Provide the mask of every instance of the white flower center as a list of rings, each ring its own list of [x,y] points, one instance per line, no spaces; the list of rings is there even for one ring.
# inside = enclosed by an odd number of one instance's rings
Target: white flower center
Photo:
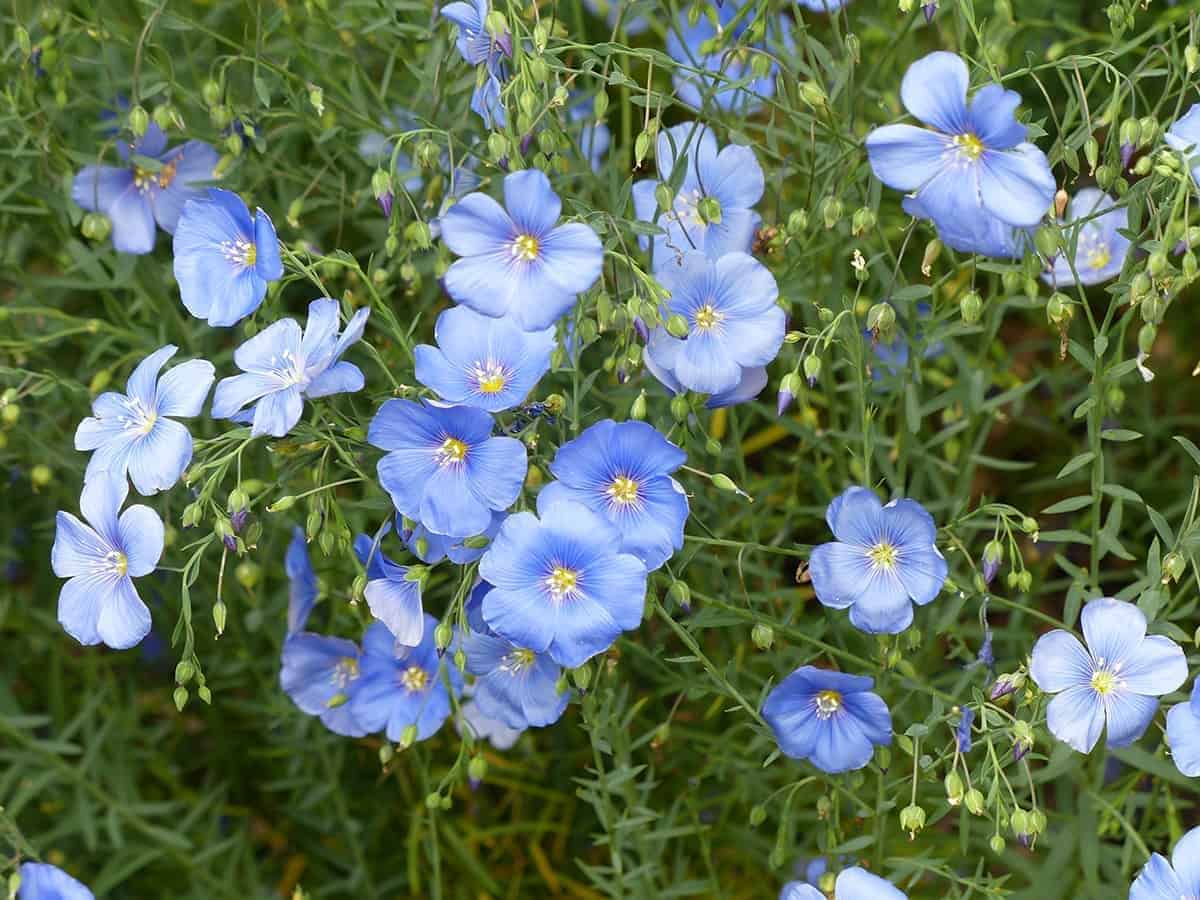
[[[246,269],[252,268],[256,264],[257,252],[256,245],[242,236],[235,239],[223,241],[220,246],[223,254],[228,261],[237,268]]]
[[[446,437],[442,444],[438,446],[434,453],[435,460],[440,467],[457,466],[463,462],[468,452],[468,446],[459,439],[452,437]]]
[[[427,686],[429,682],[429,676],[427,672],[418,666],[412,665],[405,669],[400,676],[400,682],[403,687],[411,693],[423,691]]]
[[[832,690],[825,690],[818,693],[814,699],[817,717],[822,720],[826,720],[838,713],[843,704],[842,696],[839,692]]]
[[[578,588],[579,576],[578,572],[560,565],[555,565],[545,580],[545,584],[552,596],[556,600],[568,599],[576,594]]]
[[[509,374],[503,364],[491,359],[477,361],[474,365],[471,375],[477,386],[478,392],[487,395],[494,395],[502,391],[508,383]]]

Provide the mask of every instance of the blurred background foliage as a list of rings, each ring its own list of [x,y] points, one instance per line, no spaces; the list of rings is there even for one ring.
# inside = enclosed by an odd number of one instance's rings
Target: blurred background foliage
[[[916,897],[1120,898],[1143,861],[1197,821],[1197,789],[1165,756],[1159,723],[1135,748],[1086,760],[1049,741],[1037,697],[988,706],[968,767],[990,801],[983,817],[948,804],[941,779],[952,762],[956,703],[982,704],[990,669],[976,660],[989,627],[997,671],[1017,671],[1039,631],[1076,621],[1081,600],[1104,593],[1133,599],[1196,660],[1196,486],[1200,468],[1195,299],[1173,291],[1146,361],[1157,377],[1146,383],[1134,365],[1143,315],[1127,301],[1138,257],[1118,284],[1074,294],[1074,320],[1050,324],[1035,259],[1010,264],[925,251],[932,234],[871,178],[861,140],[869,128],[901,117],[897,87],[908,63],[934,49],[953,49],[1024,96],[1023,112],[1067,191],[1094,183],[1096,162],[1120,172],[1119,124],[1131,117],[1160,132],[1200,97],[1184,51],[1197,37],[1196,6],[1023,0],[943,0],[931,21],[888,0],[857,0],[832,17],[773,0],[749,2],[747,19],[792,19],[794,41],[767,45],[780,70],[776,95],[752,116],[675,101],[664,37],[689,11],[677,2],[629,4],[650,26],[633,38],[575,2],[501,3],[517,43],[502,147],[552,171],[566,214],[586,218],[610,250],[602,287],[584,296],[573,321],[584,346],[577,367],[565,355],[534,397],[565,396],[564,414],[538,424],[529,499],[556,446],[601,417],[625,418],[643,390],[648,419],[688,449],[693,468],[730,477],[748,497],[686,473],[693,511],[686,548],[653,580],[646,621],[592,667],[591,684],[558,725],[527,735],[507,754],[486,747],[487,779],[472,791],[453,727],[380,765],[381,738],[341,739],[298,711],[277,687],[287,588],[281,560],[293,526],[317,516],[311,551],[322,585],[319,627],[358,639],[365,613],[348,602],[357,567],[342,543],[349,531],[375,530],[390,512],[361,431],[382,400],[413,385],[411,345],[431,338],[448,252],[412,226],[436,217],[445,189],[441,157],[474,156],[486,190],[504,173],[469,102],[476,75],[453,51],[453,31],[426,2],[16,1],[1,14],[6,75],[0,119],[0,383],[4,388],[0,530],[0,870],[24,854],[58,862],[106,898],[360,897],[769,897],[812,856],[862,860]],[[211,530],[240,474],[225,464],[204,472],[202,522],[183,530],[184,487],[150,501],[174,528],[160,574],[144,582],[156,631],[137,651],[77,647],[54,621],[58,583],[48,565],[55,509],[75,510],[85,461],[71,439],[93,396],[164,342],[212,360],[226,376],[243,333],[191,320],[178,301],[167,238],[147,257],[122,256],[82,235],[69,180],[82,165],[112,158],[117,97],[145,108],[173,139],[202,138],[223,151],[221,183],[267,211],[306,271],[293,268],[249,322],[258,328],[324,294],[374,310],[359,361],[368,388],[321,405],[288,440],[253,442],[238,458],[262,537],[223,567],[228,626],[218,642],[211,616],[223,556]],[[664,390],[628,358],[637,341],[624,305],[644,295],[629,184],[655,171],[637,139],[646,129],[696,119],[756,151],[768,178],[758,252],[777,276],[794,332],[756,403],[676,420]],[[802,573],[808,546],[827,539],[823,507],[849,483],[918,498],[939,520],[953,583],[904,636],[875,639],[818,605]],[[780,757],[757,711],[770,684],[805,662],[874,675],[902,736],[882,766],[833,777]],[[382,215],[358,143],[369,132],[392,133],[398,106],[417,117],[402,147],[425,180]],[[1149,251],[1173,241],[1186,217],[1165,174],[1123,172],[1132,231]],[[579,145],[581,127],[554,98],[559,86],[606,105],[613,146],[596,172]],[[863,331],[869,305],[891,299],[907,352],[893,363]],[[191,645],[212,696],[176,708],[174,671]],[[818,378],[778,417],[774,390],[811,353],[822,361]],[[1049,821],[1031,849],[1014,841],[1008,813],[1034,804]],[[1007,557],[989,591],[978,578],[983,545],[998,533]],[[457,581],[442,565],[428,587],[426,607],[440,614]],[[266,511],[277,499],[362,475],[367,480],[313,493],[284,513]],[[1177,584],[1162,584],[1161,558],[1176,550],[1192,563]],[[928,818],[912,841],[897,816],[914,795]],[[1034,750],[1014,763],[1015,716],[1034,725]],[[965,322],[959,304],[973,288],[984,301],[979,321]],[[198,418],[192,433],[214,440],[227,426]],[[427,810],[426,795],[442,789],[452,807]],[[549,26],[544,52],[531,43],[536,22]],[[1154,154],[1153,130],[1134,158]]]

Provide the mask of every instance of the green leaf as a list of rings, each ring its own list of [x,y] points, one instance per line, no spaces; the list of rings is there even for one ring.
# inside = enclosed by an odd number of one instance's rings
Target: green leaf
[[[1128,442],[1137,440],[1141,438],[1142,434],[1138,432],[1126,429],[1106,429],[1101,431],[1101,438],[1105,440],[1117,442]]]
[[[1056,476],[1057,479],[1061,479],[1074,472],[1091,462],[1096,457],[1094,451],[1086,451],[1071,459],[1069,462],[1062,467]]]
[[[1182,436],[1177,435],[1173,438],[1187,453],[1198,467],[1200,467],[1200,449],[1190,440]]]
[[[1089,495],[1078,495],[1060,501],[1042,510],[1042,514],[1055,514],[1071,512],[1084,508],[1092,504],[1093,498]]]

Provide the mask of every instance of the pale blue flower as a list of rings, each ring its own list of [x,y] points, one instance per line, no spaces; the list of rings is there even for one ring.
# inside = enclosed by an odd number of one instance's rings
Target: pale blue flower
[[[464,642],[468,671],[476,676],[474,699],[484,716],[499,720],[510,728],[520,730],[530,727],[543,727],[554,723],[562,716],[569,699],[569,690],[559,691],[557,685],[564,670],[547,655],[519,646],[497,635],[471,632]]]
[[[364,597],[373,616],[387,626],[398,644],[414,647],[420,644],[424,634],[424,617],[420,580],[410,577],[409,567],[399,565],[384,555],[376,541],[361,533],[354,539],[354,550],[361,563],[366,566],[368,579],[364,592]],[[389,528],[385,528],[378,538],[382,538]]]
[[[94,900],[94,895],[92,891],[62,870],[52,865],[34,862],[25,862],[19,867],[20,887],[16,895],[17,900]]]
[[[51,560],[55,576],[68,579],[59,594],[58,621],[71,636],[84,645],[104,644],[115,649],[127,649],[140,643],[151,630],[151,612],[140,598],[132,581],[155,570],[164,548],[164,526],[158,514],[144,505],[134,505],[120,513],[128,493],[128,484],[124,478],[96,477],[84,485],[79,505],[86,524],[69,512],[58,511]]]
[[[361,390],[364,384],[363,373],[355,364],[339,360],[343,353],[361,338],[369,312],[366,308],[358,310],[339,336],[339,302],[332,299],[322,298],[310,302],[308,321],[303,333],[295,320],[288,318],[276,321],[241,345],[234,353],[234,361],[245,374],[222,379],[215,391],[212,412],[213,418],[231,418],[252,423],[252,435],[284,436],[296,425],[303,411],[303,400]]]
[[[813,548],[808,568],[819,602],[834,609],[850,609],[851,624],[868,633],[898,633],[909,627],[913,618],[913,604],[924,605],[934,600],[948,575],[947,563],[935,545],[936,527],[931,515],[916,501],[904,498],[883,505],[873,491],[855,485],[830,502],[825,519],[837,540]]]
[[[1146,731],[1159,706],[1158,697],[1178,689],[1188,677],[1186,658],[1180,646],[1165,636],[1146,634],[1147,620],[1137,605],[1111,598],[1099,598],[1085,604],[1080,617],[1087,648],[1069,631],[1058,629],[1043,635],[1034,646],[1029,673],[1042,691],[1055,696],[1047,708],[1047,726],[1057,738],[1083,754],[1091,751],[1107,724],[1107,747],[1128,747]]]
[[[1200,896],[1200,828],[1192,828],[1177,843],[1172,853],[1170,862],[1160,854],[1154,853],[1134,881],[1129,891],[1128,900],[1188,900]]]
[[[1042,280],[1053,286],[1068,286],[1074,284],[1095,285],[1116,277],[1120,274],[1131,245],[1130,240],[1118,232],[1128,228],[1128,215],[1125,207],[1116,207],[1114,199],[1095,188],[1086,188],[1079,191],[1071,200],[1066,212],[1066,221],[1063,227],[1067,239],[1075,241],[1074,270],[1064,255],[1060,254],[1054,258],[1051,272],[1043,273]]]
[[[206,195],[189,201],[180,217],[173,242],[175,276],[184,306],[194,317],[206,319],[211,326],[229,326],[254,312],[265,298],[268,283],[282,278],[283,270],[278,240],[271,218],[260,208],[251,216],[245,203],[238,195],[226,190],[209,189]]]
[[[142,360],[131,374],[126,384],[126,393],[104,392],[93,401],[93,415],[80,421],[74,440],[75,450],[94,451],[87,468],[85,481],[101,476],[124,480],[128,474],[140,494],[149,495],[168,489],[178,482],[192,459],[193,441],[188,429],[170,417],[193,417],[199,414],[214,380],[214,366],[205,360],[193,360],[177,365],[159,378],[161,367],[178,352],[175,345],[166,345]]]

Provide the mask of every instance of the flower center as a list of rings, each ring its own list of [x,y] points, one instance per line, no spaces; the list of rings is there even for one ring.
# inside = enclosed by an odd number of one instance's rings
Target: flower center
[[[257,249],[254,243],[244,238],[239,238],[222,242],[221,247],[222,253],[231,264],[246,269],[252,268],[255,264],[257,256]]]
[[[306,378],[303,366],[300,360],[290,350],[285,350],[278,356],[272,358],[271,363],[274,374],[282,383],[285,388],[306,383]]]
[[[978,160],[982,154],[985,148],[981,140],[973,133],[969,132],[957,135],[953,139],[954,146],[957,147],[961,155],[972,161]]]
[[[101,561],[100,566],[101,570],[105,573],[122,577],[126,575],[128,570],[128,560],[126,555],[122,551],[114,550],[107,553]]]
[[[700,191],[695,189],[689,192],[681,190],[675,199],[674,210],[676,219],[683,225],[700,226],[706,224],[700,213],[700,204],[704,198]]]
[[[882,541],[869,549],[867,555],[876,568],[891,569],[895,566],[899,556],[899,550],[893,545]]]
[[[574,593],[578,584],[578,573],[557,564],[546,579],[545,583],[555,600],[560,600]]]
[[[619,505],[630,505],[638,502],[639,488],[637,482],[625,475],[620,475],[615,478],[607,488],[606,492],[613,502]]]
[[[461,463],[467,454],[468,448],[466,444],[457,438],[447,437],[434,453],[439,466],[455,465]]]
[[[842,696],[839,692],[832,690],[824,690],[817,694],[814,701],[818,718],[824,720],[829,718],[839,711],[842,705]]]
[[[1088,250],[1087,257],[1087,263],[1090,268],[1098,270],[1103,268],[1108,265],[1111,260],[1111,253],[1108,246],[1104,244],[1100,244]]]
[[[517,236],[511,246],[511,252],[513,257],[528,262],[534,261],[538,257],[539,249],[539,242],[537,238],[531,235],[526,234]]]
[[[359,665],[357,659],[350,657],[342,657],[334,667],[331,674],[331,682],[340,689],[344,688],[359,677]]]
[[[130,414],[119,419],[123,428],[134,431],[142,435],[148,435],[153,429],[158,417],[157,412],[153,409],[146,406],[139,400],[135,398],[125,398],[124,403]]]
[[[167,164],[163,165],[157,174],[157,181],[160,188],[167,188],[175,178],[179,162],[183,159],[181,152],[173,161]]]
[[[505,388],[507,381],[507,375],[502,365],[494,361],[489,360],[477,362],[474,369],[474,376],[479,393],[493,395],[499,393]]]
[[[501,668],[511,674],[515,675],[532,665],[535,659],[535,652],[526,648],[518,648],[511,653],[505,656],[502,662]]]
[[[419,692],[425,689],[429,682],[429,676],[427,672],[418,666],[414,665],[406,668],[400,677],[401,685],[410,692],[414,693]]]
[[[694,326],[697,331],[704,332],[710,331],[717,327],[725,317],[724,313],[717,310],[713,304],[710,302],[705,304],[694,314]]]
[[[1118,680],[1116,674],[1112,671],[1105,669],[1099,669],[1094,672],[1091,681],[1091,685],[1096,692],[1102,696],[1106,696],[1116,689]]]

